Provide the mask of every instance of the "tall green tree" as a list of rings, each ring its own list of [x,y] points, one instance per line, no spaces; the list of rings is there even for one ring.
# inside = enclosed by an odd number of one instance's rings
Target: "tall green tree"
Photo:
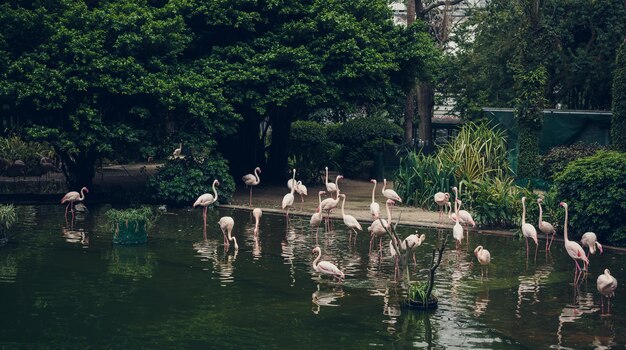
[[[620,47],[617,54],[616,63],[613,80],[612,93],[613,100],[612,113],[611,133],[613,146],[618,150],[626,153],[626,39]]]
[[[193,135],[198,146],[212,148],[215,133],[230,133],[234,131],[236,116],[222,89],[225,78],[219,64],[201,59],[184,59],[186,52],[194,42],[194,36],[183,19],[184,3],[174,1],[162,3],[144,1],[103,1],[92,3],[59,0],[45,2],[5,1],[0,4],[0,56],[4,58],[0,75],[0,101],[5,107],[4,114],[21,116],[27,132],[36,139],[49,141],[63,160],[64,171],[72,188],[91,185],[94,173],[94,164],[101,156],[111,156],[125,145],[136,144],[166,137],[174,129],[182,129]]]

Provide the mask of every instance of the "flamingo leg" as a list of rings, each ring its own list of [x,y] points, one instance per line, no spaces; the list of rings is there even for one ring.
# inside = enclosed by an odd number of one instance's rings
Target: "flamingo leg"
[[[526,254],[527,252],[526,257],[528,261],[529,248],[528,245],[528,239],[527,237],[525,238],[526,244]]]
[[[551,246],[555,236],[554,232],[552,235],[552,237],[548,248],[550,251],[551,247]]]
[[[249,201],[249,206],[251,206],[252,190],[252,186],[250,186],[250,190]]]

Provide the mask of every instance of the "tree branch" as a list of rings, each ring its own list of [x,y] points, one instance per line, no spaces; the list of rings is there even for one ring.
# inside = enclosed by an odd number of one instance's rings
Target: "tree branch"
[[[443,0],[444,1],[437,1],[432,3],[420,10],[420,15],[423,16],[432,10],[440,6],[447,5],[455,5],[460,3],[465,0],[451,0],[447,1]]]

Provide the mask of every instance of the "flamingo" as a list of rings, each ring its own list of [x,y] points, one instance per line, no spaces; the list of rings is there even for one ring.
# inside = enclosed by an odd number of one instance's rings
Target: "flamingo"
[[[343,199],[341,210],[344,223],[351,231],[350,236],[351,238],[351,234],[354,230],[355,236],[355,242],[356,240],[356,235],[358,234],[357,229],[362,232],[362,227],[355,217],[351,215],[346,215],[344,210],[346,198],[346,194],[340,194],[340,195]]]
[[[611,274],[609,269],[605,269],[603,274],[598,276],[597,281],[597,290],[601,295],[602,309],[602,313],[604,313],[603,302],[603,297],[606,297],[608,302],[608,308],[607,312],[610,313],[610,298],[614,296],[614,292],[617,287],[617,281]]]
[[[560,206],[564,207],[565,211],[564,232],[564,243],[566,250],[568,254],[574,261],[576,270],[575,269],[574,285],[576,285],[580,276],[582,272],[577,260],[581,260],[587,264],[588,264],[588,260],[582,247],[577,243],[568,239],[568,206],[566,202],[561,202]]]
[[[230,234],[232,234],[232,230],[234,226],[234,221],[232,217],[228,216],[223,216],[218,222],[218,223],[222,232],[224,236],[224,244],[225,246],[229,246],[229,241],[233,241],[234,243],[234,249],[238,251],[238,246],[237,241],[235,237]]]
[[[337,192],[337,185],[334,183],[328,181],[329,171],[328,172],[328,167],[325,167],[325,178],[326,192],[330,193],[331,198],[333,193]]]
[[[173,158],[179,158],[180,155],[182,151],[182,143],[179,143],[179,148],[176,148],[173,153]]]
[[[319,261],[321,257],[321,250],[319,245],[312,250],[312,253],[317,253],[317,258],[313,261],[312,265],[315,271],[319,272],[324,274],[331,275],[339,281],[345,278],[344,274],[337,266],[330,262],[326,261]]]
[[[253,186],[257,186],[260,182],[260,179],[258,173],[261,173],[261,169],[257,166],[254,170],[254,174],[248,174],[243,176],[242,179],[248,188],[249,186],[250,188],[249,204],[251,207],[252,190]]]
[[[321,195],[327,193],[324,191],[319,191],[318,195],[319,203],[315,213],[311,216],[310,223],[311,227],[316,227],[316,239],[319,228],[319,224],[321,223],[322,219],[321,202],[322,204]]]
[[[408,236],[402,241],[402,247],[406,250],[411,251],[413,254],[413,258],[415,266],[416,264],[415,249],[421,245],[425,239],[426,238],[425,234],[422,234],[418,236],[417,234],[412,234]]]
[[[484,272],[482,266],[485,266],[486,270],[487,280],[488,278],[488,265],[490,264],[491,256],[489,251],[485,249],[484,249],[482,245],[479,245],[479,246],[475,248],[474,253],[478,260],[481,265],[481,280],[483,277]]]
[[[218,198],[218,194],[215,187],[220,185],[219,180],[215,179],[212,184],[212,188],[215,195],[208,193],[203,194],[197,198],[192,207],[201,206],[203,207],[203,215],[204,227],[206,227],[207,211],[207,207],[212,204],[216,202]],[[206,232],[205,234],[205,240],[206,238]]]
[[[300,195],[301,199],[301,206],[300,210],[302,211],[303,204],[304,202],[303,195],[306,196],[308,195],[308,191],[305,185],[302,184],[302,181],[297,181],[295,189],[295,193],[296,192]]]
[[[538,227],[540,231],[546,235],[546,251],[548,251],[551,247],[552,242],[554,239],[556,232],[555,228],[554,227],[551,223],[544,221],[542,221],[542,208],[541,204],[544,200],[542,198],[538,198],[537,201],[539,208],[539,216]],[[549,236],[551,233],[552,237],[548,245]]]
[[[443,221],[443,217],[444,207],[449,200],[450,196],[450,194],[449,193],[437,192],[434,196],[434,200],[438,207],[439,215],[439,222],[441,225]]]
[[[386,189],[387,181],[388,180],[384,179],[382,191],[382,193],[386,198],[391,199],[395,202],[399,202],[402,203],[402,199],[401,198],[394,190],[390,189]]]
[[[593,232],[586,232],[581,238],[581,244],[583,248],[587,246],[589,250],[587,254],[588,259],[590,254],[595,254],[596,250],[596,248],[600,251],[601,255],[603,253],[603,249],[602,245],[598,242],[597,241],[597,237],[595,233]],[[587,266],[585,264],[585,270],[587,270]]]
[[[340,175],[339,174],[336,178],[336,183],[332,185],[335,185],[335,190],[337,194],[337,198],[333,198],[332,196],[329,198],[324,199],[321,203],[321,211],[323,212],[327,212],[327,221],[329,224],[330,218],[330,211],[336,208],[339,202],[339,197],[340,191],[338,185],[338,181],[344,177]]]
[[[85,198],[84,192],[85,193],[89,193],[89,191],[86,187],[82,187],[80,191],[80,193],[75,191],[67,192],[61,200],[61,204],[68,202],[67,207],[66,205],[65,217],[67,217],[67,215],[68,209],[72,208],[71,209],[72,214],[74,214],[74,206],[76,202],[80,202],[84,200]]]
[[[370,213],[371,213],[374,220],[378,218],[380,214],[380,208],[379,204],[375,201],[375,192],[377,184],[377,180],[373,179],[369,180],[374,184],[372,191],[372,201],[370,205]]]
[[[462,202],[459,197],[460,197],[457,187],[452,188],[455,193],[455,200],[458,201],[458,211],[456,215],[460,216],[459,217],[460,223],[464,226],[465,226],[467,234],[467,242],[469,245],[469,225],[472,225],[472,227],[475,227],[476,225],[475,221],[473,220],[472,216],[468,211],[460,209],[462,204]]]
[[[382,237],[387,233],[387,229],[389,229],[392,221],[390,208],[388,207],[394,204],[393,200],[389,199],[385,202],[388,220],[380,218],[377,219],[367,228],[371,235],[370,246],[370,251],[371,253],[373,241],[375,237],[379,237],[379,252],[382,252]]]
[[[289,221],[288,215],[289,209],[293,206],[294,198],[294,194],[293,196],[294,190],[295,189],[292,185],[291,192],[287,194],[283,197],[282,204],[282,209],[286,209],[286,219],[288,223]],[[292,179],[295,179],[296,171],[296,169],[293,169],[293,174]]]
[[[255,208],[252,213],[255,219],[255,224],[253,232],[255,236],[258,236],[259,228],[259,224],[260,218],[262,215],[262,210],[259,208]]]
[[[535,228],[532,224],[525,222],[526,211],[525,202],[526,198],[525,196],[521,198],[523,209],[521,225],[521,229],[526,241],[526,245],[527,257],[528,258],[529,247],[528,246],[528,238],[533,239],[536,244],[535,260],[538,246],[537,232]]]
[[[455,224],[453,228],[453,237],[456,241],[456,247],[457,249],[461,246],[463,237],[463,228],[460,223],[460,218],[458,212],[458,205],[459,199],[455,200]]]

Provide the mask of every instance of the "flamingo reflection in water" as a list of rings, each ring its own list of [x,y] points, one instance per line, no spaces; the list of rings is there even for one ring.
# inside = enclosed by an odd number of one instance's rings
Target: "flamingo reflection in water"
[[[238,254],[238,250],[235,250],[233,254],[228,254],[228,247],[224,247],[224,255],[221,259],[218,252],[219,244],[216,240],[204,240],[193,244],[193,248],[197,253],[196,257],[200,257],[200,261],[213,263],[213,270],[219,275],[219,279],[223,282],[233,282],[234,264]],[[203,269],[209,271],[208,267]]]
[[[591,314],[597,312],[598,308],[594,305],[592,293],[586,293],[582,294],[578,292],[574,304],[567,304],[562,310],[559,316],[559,325],[557,331],[558,349],[563,347],[564,336],[563,329],[566,323],[574,323],[578,320],[585,314]]]
[[[317,290],[312,293],[312,302],[314,305],[312,309],[312,312],[317,315],[321,310],[322,306],[334,307],[341,306],[337,304],[332,304],[340,298],[344,297],[345,294],[341,286],[333,287],[331,291],[324,291],[320,289],[320,284],[317,284]]]
[[[89,241],[89,237],[84,230],[80,229],[74,230],[72,226],[68,227],[64,227],[62,230],[63,237],[64,237],[66,242],[71,243],[80,243],[84,248],[88,248],[90,243]]]
[[[524,296],[530,293],[533,300],[531,304],[535,304],[540,302],[539,297],[539,293],[542,286],[546,286],[550,275],[554,268],[552,265],[542,265],[538,267],[533,275],[529,276],[520,275],[518,278],[519,282],[518,291],[518,297],[515,314],[517,318],[523,318],[521,313],[523,300],[530,300]]]
[[[486,288],[476,295],[476,298],[474,304],[474,316],[477,317],[481,316],[485,313],[487,308],[490,301],[489,296],[489,288]]]

